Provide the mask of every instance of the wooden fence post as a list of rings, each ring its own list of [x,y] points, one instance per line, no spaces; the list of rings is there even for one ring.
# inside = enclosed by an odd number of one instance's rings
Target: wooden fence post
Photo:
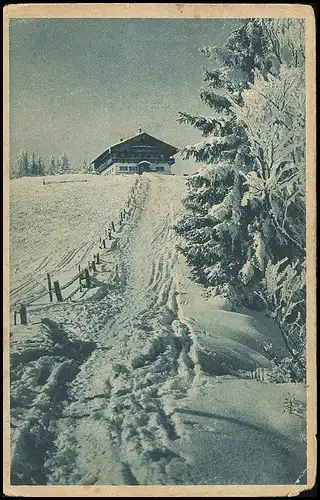
[[[111,221],[111,227],[113,232],[115,232],[115,226],[113,221]]]
[[[100,256],[98,252],[96,255],[96,264],[100,264]]]
[[[95,273],[96,269],[96,264],[94,259],[91,263],[91,268]]]
[[[21,304],[20,307],[20,321],[22,325],[27,325],[27,310],[25,305],[23,304]]]
[[[51,282],[51,278],[49,273],[47,273],[47,280],[48,284],[49,296],[50,302],[53,302],[52,285]]]
[[[106,243],[104,238],[103,241],[103,248],[106,248]]]
[[[54,286],[54,290],[56,295],[57,301],[62,302],[63,300],[61,292],[60,285],[58,280],[55,280],[53,284]]]
[[[79,278],[80,291],[81,291],[82,279],[82,275],[80,275]],[[78,271],[80,274],[81,268],[80,263],[78,266]]]
[[[14,314],[14,325],[18,324],[17,323],[17,312],[15,309]]]
[[[119,280],[118,265],[117,263],[115,266],[115,278],[117,282]]]
[[[90,275],[88,270],[87,268],[84,270],[86,283],[88,289],[90,288],[91,284],[90,279]]]

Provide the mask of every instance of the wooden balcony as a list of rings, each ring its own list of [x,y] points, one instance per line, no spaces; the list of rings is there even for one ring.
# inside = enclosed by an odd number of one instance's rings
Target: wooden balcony
[[[94,169],[99,173],[115,163],[120,163],[137,164],[142,161],[148,161],[151,163],[166,163],[170,165],[175,164],[175,158],[172,157],[168,158],[161,157],[160,155],[149,155],[143,157],[139,155],[112,154],[107,160]]]

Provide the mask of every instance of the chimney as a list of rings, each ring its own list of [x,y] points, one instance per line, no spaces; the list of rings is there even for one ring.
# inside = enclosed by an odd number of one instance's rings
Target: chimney
[[[123,138],[120,138],[120,142],[123,142]]]
[[[138,130],[139,134],[142,132],[141,125],[139,125],[139,129]]]

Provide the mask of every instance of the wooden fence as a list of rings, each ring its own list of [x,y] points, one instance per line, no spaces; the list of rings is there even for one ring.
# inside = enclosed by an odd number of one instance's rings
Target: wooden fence
[[[27,307],[28,307],[47,295],[49,296],[49,303],[54,303],[54,296],[57,302],[63,302],[69,299],[84,288],[89,289],[91,288],[91,281],[90,270],[96,271],[96,263],[100,262],[99,254],[94,255],[94,260],[89,263],[88,266],[81,270],[72,278],[66,283],[62,285],[60,284],[59,280],[51,281],[51,277],[48,272],[47,275],[48,289],[27,302],[20,303],[19,305],[15,306],[13,311],[14,325],[17,325],[17,316],[19,313],[20,319],[20,324],[27,325]],[[62,292],[68,288],[77,281],[79,279],[79,285],[68,295],[64,297]]]
[[[62,183],[68,183],[83,182],[87,182],[87,179],[83,179],[69,180],[47,180],[43,179],[42,182],[43,185],[57,184]]]
[[[49,273],[47,273],[47,290],[38,295],[27,302],[23,302],[18,305],[14,306],[13,315],[14,325],[17,325],[17,316],[19,313],[20,319],[20,324],[27,325],[27,307],[31,305],[48,294],[50,303],[54,302],[54,295],[57,302],[63,302],[69,299],[84,288],[89,289],[91,288],[91,278],[90,273],[91,271],[96,272],[97,270],[96,265],[100,265],[100,254],[99,253],[94,254],[92,259],[85,268],[81,269],[80,264],[78,266],[78,273],[66,283],[62,285],[60,284],[59,280],[52,281]],[[119,229],[120,229],[124,220],[129,213],[129,209],[131,202],[131,195],[134,196],[138,184],[141,180],[137,179],[130,191],[130,197],[125,202],[125,208],[120,211],[120,218],[118,223]],[[110,225],[105,231],[105,235],[99,239],[99,249],[107,249],[106,239],[112,240],[113,238],[112,234],[116,231],[115,225],[113,221],[111,221]],[[76,280],[79,280],[79,285],[68,295],[64,297],[62,291],[68,289]]]

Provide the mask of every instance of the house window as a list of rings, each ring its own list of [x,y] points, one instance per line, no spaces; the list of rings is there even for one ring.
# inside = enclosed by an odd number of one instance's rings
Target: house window
[[[136,171],[136,166],[129,166],[129,171]]]
[[[126,166],[120,166],[119,169],[119,171],[128,171],[128,167]]]
[[[155,168],[157,169],[155,170],[163,172],[164,171],[164,167],[163,166],[159,166]]]

